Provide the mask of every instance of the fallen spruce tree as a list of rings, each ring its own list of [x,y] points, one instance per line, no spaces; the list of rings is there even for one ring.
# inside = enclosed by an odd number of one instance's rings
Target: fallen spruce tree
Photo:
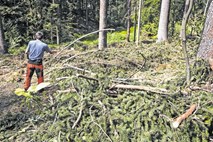
[[[91,50],[82,52],[74,51],[64,51],[51,62],[45,62],[51,66],[46,73],[47,78],[53,85],[41,93],[33,94],[32,98],[23,97],[23,107],[27,107],[31,113],[27,115],[22,113],[19,120],[8,117],[0,121],[1,130],[0,137],[0,141],[29,141],[33,142],[56,141],[83,141],[87,142],[98,141],[111,141],[116,142],[139,141],[143,142],[150,141],[171,141],[182,142],[201,141],[206,142],[211,140],[212,136],[212,122],[213,110],[212,106],[213,102],[211,92],[204,89],[185,89],[184,61],[182,53],[178,47],[169,48],[165,46],[158,47],[158,45],[153,44],[143,49],[135,49],[130,47],[118,48],[110,48],[103,51],[95,50]],[[200,85],[208,79],[208,74],[205,70],[206,66],[200,66],[197,61],[194,65],[192,85]]]

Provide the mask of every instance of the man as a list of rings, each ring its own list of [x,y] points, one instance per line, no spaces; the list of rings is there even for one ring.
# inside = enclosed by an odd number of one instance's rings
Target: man
[[[48,46],[48,45],[41,41],[43,38],[43,33],[39,31],[35,35],[35,40],[30,41],[28,44],[27,48],[25,52],[27,55],[28,61],[27,65],[27,69],[26,78],[24,86],[25,91],[27,91],[30,86],[31,82],[31,79],[35,70],[38,80],[38,84],[44,82],[43,71],[43,67],[42,60],[45,51],[51,54],[55,53],[55,51],[52,51]]]

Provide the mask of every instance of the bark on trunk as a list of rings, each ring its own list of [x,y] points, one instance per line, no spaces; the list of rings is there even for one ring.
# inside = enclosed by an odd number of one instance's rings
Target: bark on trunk
[[[128,12],[127,21],[127,32],[126,41],[129,42],[130,42],[130,34],[131,20],[131,0],[127,0],[127,12],[128,10],[127,14]]]
[[[57,44],[60,44],[61,40],[60,41],[61,33],[61,0],[58,0],[58,3],[59,5],[57,9],[57,23],[56,32],[57,40]]]
[[[107,0],[100,0],[100,13],[99,26],[99,30],[102,30],[106,28],[107,26]],[[99,49],[102,50],[102,49],[107,47],[107,31],[100,31],[99,34]]]
[[[207,16],[206,19],[204,28],[202,36],[202,39],[199,47],[197,56],[207,61],[213,54],[213,26],[213,1],[212,1],[208,10]]]
[[[157,38],[158,36],[157,42],[161,42],[169,40],[168,39],[168,28],[169,14],[170,0],[162,0],[161,8],[160,17],[158,31],[158,33]]]
[[[136,42],[136,36],[137,22],[137,11],[136,13],[137,9],[138,8],[134,7],[135,18],[134,19],[134,37],[133,41]]]
[[[89,13],[88,6],[88,0],[86,0],[86,25],[88,28],[88,17]]]
[[[51,43],[53,43],[53,14],[51,12],[51,17],[50,21],[51,25],[51,29],[50,33]]]
[[[175,30],[176,18],[177,14],[176,16],[176,10],[174,7],[172,11],[172,15],[171,28],[171,32],[172,38],[174,36]],[[177,6],[176,5],[176,1],[173,1],[172,6],[173,7]]]
[[[143,0],[140,0],[138,14],[138,26],[137,30],[138,28],[137,34],[136,45],[139,46],[140,36],[141,31],[140,33],[141,27],[141,15]]]
[[[8,52],[6,46],[5,48],[4,36],[3,27],[1,15],[0,13],[0,52],[3,53],[7,53]]]

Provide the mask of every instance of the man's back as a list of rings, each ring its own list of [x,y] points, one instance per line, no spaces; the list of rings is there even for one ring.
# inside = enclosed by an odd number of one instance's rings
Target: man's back
[[[52,52],[51,51],[48,47],[47,44],[46,44],[41,41],[37,39],[38,40],[33,40],[29,42],[26,52],[28,52],[29,56],[30,61],[31,60],[35,60],[42,59],[44,54],[44,51],[48,52]]]

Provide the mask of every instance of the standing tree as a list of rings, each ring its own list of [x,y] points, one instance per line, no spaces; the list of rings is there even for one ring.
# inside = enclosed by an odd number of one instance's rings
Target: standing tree
[[[102,49],[107,47],[107,32],[102,29],[105,29],[107,26],[107,0],[100,0],[100,9],[99,24],[99,31],[100,29],[99,36],[99,49],[102,50]]]
[[[133,41],[136,42],[136,36],[137,22],[137,9],[136,4],[137,6],[137,0],[134,5],[134,36]]]
[[[190,76],[191,78],[190,71],[190,66],[189,59],[186,46],[186,25],[190,14],[192,9],[194,0],[186,0],[185,2],[185,6],[183,18],[182,23],[181,33],[180,34],[182,42],[183,50],[185,58],[186,66],[186,75],[187,85],[191,84],[190,83]]]
[[[158,33],[157,38],[158,36],[157,42],[161,42],[169,40],[168,39],[168,26],[169,16],[170,0],[162,0],[161,7],[160,18],[159,22]]]
[[[4,44],[4,34],[2,21],[1,14],[0,15],[0,49],[1,51],[0,52],[7,53],[7,50]]]
[[[207,61],[209,61],[212,71],[213,69],[213,61],[212,57],[213,53],[213,33],[212,35],[213,31],[213,17],[212,19],[213,15],[213,1],[212,1],[208,10],[207,16],[206,19],[204,28],[202,36],[202,39],[199,47],[197,56]]]
[[[88,7],[89,9],[89,4],[88,0],[86,0],[86,25],[88,28],[88,18],[89,14]]]
[[[141,14],[143,2],[143,0],[140,0],[138,14],[138,29],[137,34],[136,45],[139,46],[140,35],[141,25]]]
[[[61,11],[61,0],[58,0],[57,3],[58,4],[57,11],[57,23],[56,30],[57,44],[60,44],[61,40],[60,37],[61,39],[61,16],[62,18]]]
[[[131,20],[131,0],[127,0],[127,12],[128,10],[127,15],[127,34],[126,41],[129,42],[130,42],[130,34]]]

